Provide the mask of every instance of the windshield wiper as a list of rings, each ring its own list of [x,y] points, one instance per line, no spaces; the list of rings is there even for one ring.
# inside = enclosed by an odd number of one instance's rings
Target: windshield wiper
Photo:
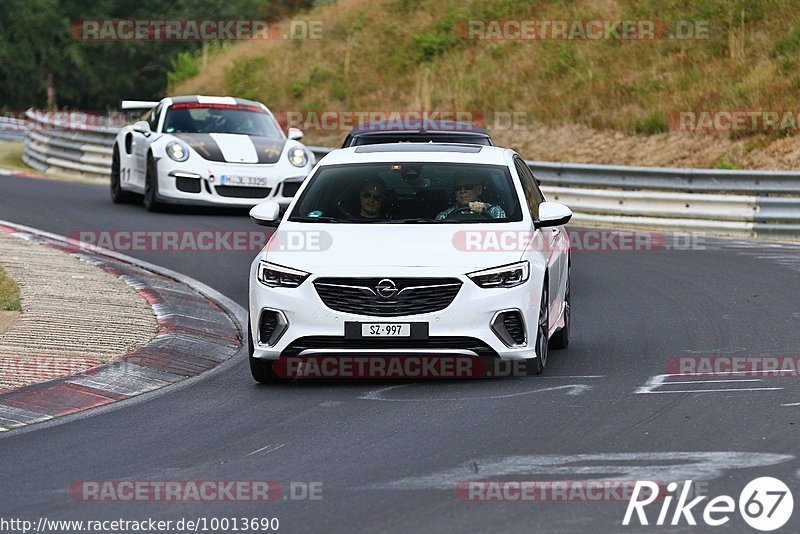
[[[326,216],[314,217],[300,216],[296,216],[289,219],[290,222],[312,222],[335,223],[348,223],[353,221],[345,219],[333,217]]]

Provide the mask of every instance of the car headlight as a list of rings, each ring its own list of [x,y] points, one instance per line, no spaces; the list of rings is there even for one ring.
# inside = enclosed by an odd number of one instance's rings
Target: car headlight
[[[530,268],[528,260],[516,263],[467,274],[468,277],[480,287],[485,288],[503,287],[504,288],[514,287],[520,285],[528,280]]]
[[[189,157],[189,151],[188,146],[181,142],[172,140],[166,146],[166,152],[169,157],[173,160],[179,162],[186,161]]]
[[[309,273],[302,271],[270,263],[265,261],[261,261],[258,266],[257,275],[259,282],[270,287],[279,287],[294,288],[299,286],[309,275]]]
[[[288,158],[291,164],[297,167],[303,167],[307,165],[308,161],[308,156],[306,152],[303,148],[299,147],[295,147],[290,150],[288,154]]]

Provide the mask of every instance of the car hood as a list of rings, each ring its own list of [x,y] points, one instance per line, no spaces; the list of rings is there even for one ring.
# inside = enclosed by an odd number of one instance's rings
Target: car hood
[[[427,276],[439,273],[452,275],[454,269],[463,274],[476,270],[512,263],[521,258],[529,228],[522,224],[379,224],[375,223],[359,224],[332,223],[328,224],[298,223],[284,222],[272,236],[258,257],[282,265],[310,271],[322,275],[369,275],[416,268],[425,270]],[[510,232],[513,237],[506,240],[510,247],[494,246],[500,236]]]
[[[287,140],[267,137],[238,134],[218,133],[177,133],[171,134],[185,142],[203,158],[209,161],[236,163],[250,163],[273,164],[279,161]]]

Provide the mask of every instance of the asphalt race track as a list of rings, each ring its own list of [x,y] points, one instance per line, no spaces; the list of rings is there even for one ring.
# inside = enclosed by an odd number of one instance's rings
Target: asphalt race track
[[[666,377],[669,359],[684,356],[795,356],[800,354],[800,250],[796,247],[707,239],[702,250],[662,250],[647,252],[577,252],[573,261],[573,329],[570,349],[552,353],[544,377],[425,382],[351,381],[259,386],[252,380],[244,356],[235,365],[186,387],[116,410],[28,432],[0,436],[1,501],[4,517],[63,519],[161,519],[243,517],[278,517],[282,532],[385,532],[615,532],[648,530],[642,526],[622,527],[625,502],[465,502],[455,492],[457,482],[467,480],[567,480],[615,477],[669,481],[706,480],[708,494],[738,496],[747,481],[763,476],[779,477],[800,496],[800,390],[795,376],[696,381],[680,377]],[[100,230],[254,230],[245,212],[216,215],[203,210],[150,214],[140,206],[113,206],[104,187],[0,176],[0,218],[60,234]],[[70,484],[83,480],[268,480],[322,483],[322,499],[265,503],[78,502],[69,495]],[[247,307],[247,269],[255,252],[133,252],[128,254],[194,277]],[[740,516],[733,516],[725,531],[752,532]],[[656,505],[647,510],[652,523],[658,514]]]

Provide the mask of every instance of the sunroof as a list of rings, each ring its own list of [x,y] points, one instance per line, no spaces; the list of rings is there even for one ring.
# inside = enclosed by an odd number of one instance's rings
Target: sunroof
[[[359,146],[355,150],[356,153],[374,153],[397,152],[439,152],[462,153],[477,153],[481,151],[483,147],[476,145],[436,143],[393,143],[389,144],[379,144]]]

